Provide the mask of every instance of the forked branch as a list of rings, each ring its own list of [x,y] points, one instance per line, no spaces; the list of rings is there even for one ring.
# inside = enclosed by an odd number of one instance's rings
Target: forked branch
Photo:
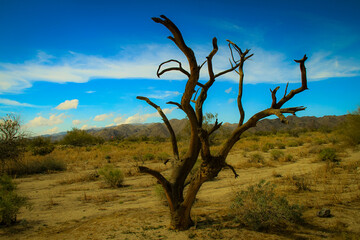
[[[274,102],[273,101],[272,108],[276,108],[278,109],[282,107],[285,103],[291,99],[297,94],[303,91],[308,89],[307,84],[307,78],[306,74],[305,61],[308,59],[306,55],[304,55],[304,56],[302,59],[298,60],[293,60],[298,63],[299,63],[300,67],[301,75],[301,87],[300,87],[296,89],[292,90],[287,94],[286,93],[288,85],[287,86],[286,88],[284,97],[278,102],[274,104]]]

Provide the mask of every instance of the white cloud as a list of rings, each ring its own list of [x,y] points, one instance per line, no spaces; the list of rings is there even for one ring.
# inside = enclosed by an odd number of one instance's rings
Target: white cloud
[[[232,90],[232,87],[230,87],[230,88],[225,90],[225,91],[228,95]]]
[[[86,124],[84,125],[79,129],[84,130],[85,130],[89,128],[90,127]]]
[[[91,94],[97,92],[95,91],[86,91],[86,93]]]
[[[20,103],[20,102],[8,99],[0,98],[0,104],[1,104],[9,106],[16,106],[31,107],[36,107],[36,106],[31,104],[25,103]]]
[[[175,58],[183,62],[183,67],[187,67],[186,60],[179,50],[172,44],[161,45],[157,44],[127,46],[119,55],[111,57],[105,57],[88,55],[71,52],[66,56],[60,57],[54,57],[44,52],[39,51],[38,55],[35,59],[16,64],[12,63],[0,63],[0,93],[7,92],[18,92],[32,86],[33,82],[40,81],[63,83],[68,82],[83,83],[93,79],[101,78],[106,79],[129,79],[134,78],[157,79],[156,70],[161,62]],[[276,82],[280,83],[300,81],[298,65],[292,61],[292,56],[287,56],[281,53],[273,51],[267,51],[257,46],[248,46],[255,55],[245,63],[245,83]],[[306,65],[309,70],[309,80],[317,80],[325,78],[360,76],[359,61],[354,58],[337,57],[336,53],[314,53],[309,59]],[[219,45],[219,51],[214,58],[215,73],[229,68],[229,53],[227,45]],[[161,76],[161,79],[183,80],[187,77],[178,72],[168,72]],[[209,50],[203,46],[199,46],[193,49],[197,53],[199,64],[209,54]],[[238,81],[238,74],[228,74],[221,79]],[[201,73],[206,74],[206,66]],[[163,69],[173,64],[163,66]],[[162,97],[166,97],[166,92]]]
[[[228,103],[232,103],[237,100],[234,98],[230,98],[229,100],[228,98]]]
[[[333,57],[330,52],[319,52],[312,55],[309,59],[308,66],[309,64],[308,70],[308,74],[310,79],[316,80],[320,80],[328,78],[337,77],[350,77],[359,76],[360,70],[360,60],[357,64],[353,61],[339,57]]]
[[[147,98],[162,99],[168,98],[170,97],[174,97],[180,95],[181,93],[177,91],[156,91],[152,94],[147,96],[149,97]]]
[[[59,128],[58,127],[54,127],[54,128],[49,129],[42,132],[41,134],[53,134],[59,132]]]
[[[59,104],[55,109],[61,110],[76,109],[78,105],[79,101],[76,99],[72,99],[74,100],[67,100],[64,102]]]
[[[43,116],[36,117],[28,122],[26,125],[28,127],[36,127],[47,126],[51,126],[60,124],[64,122],[64,120],[62,120],[66,117],[63,113],[58,115],[54,114],[49,117],[49,119],[42,117]]]
[[[95,116],[93,120],[96,121],[103,121],[107,119],[112,117],[114,115],[112,114],[103,114]]]
[[[80,120],[73,120],[72,123],[74,125],[78,125],[82,123],[82,121]]]
[[[141,115],[138,113],[137,113],[134,115],[127,118],[124,122],[125,124],[138,123],[142,123],[146,122],[147,119],[154,117],[159,117],[161,116],[157,113],[159,112],[155,112],[150,114],[145,114]],[[176,107],[170,109],[169,108],[163,109],[164,114],[170,114]]]
[[[123,123],[123,118],[121,117],[117,117],[114,119],[114,123],[117,124]]]
[[[117,56],[107,58],[99,56],[94,56],[71,52],[67,56],[56,58],[43,52],[39,52],[37,58],[20,64],[6,63],[0,63],[0,92],[18,92],[26,88],[31,87],[33,82],[38,81],[61,83],[71,82],[80,83],[87,82],[92,79],[102,78],[113,79],[135,78],[158,79],[156,72],[158,65],[162,62],[179,55],[178,51],[172,44],[162,45],[152,44],[154,45],[137,45],[127,47]],[[184,75],[171,73],[161,77],[164,79],[184,79]],[[184,58],[180,54],[180,61]]]
[[[86,124],[84,125],[79,129],[83,130],[87,130],[90,129],[97,128],[97,126],[90,126]]]

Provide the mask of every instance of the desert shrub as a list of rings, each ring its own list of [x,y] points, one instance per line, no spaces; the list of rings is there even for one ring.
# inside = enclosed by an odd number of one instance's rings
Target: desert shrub
[[[311,191],[310,185],[311,187],[311,182],[308,177],[302,176],[290,176],[292,177],[288,177],[289,182],[297,188],[297,191]]]
[[[154,155],[150,153],[146,153],[143,157],[145,161],[154,160],[155,158],[155,156]]]
[[[0,178],[0,224],[3,225],[10,225],[16,222],[16,218],[19,211],[21,207],[28,206],[30,205],[27,202],[27,198],[20,196],[15,192],[16,190],[16,185],[13,183],[11,178],[7,175],[2,175]]]
[[[284,162],[289,162],[294,161],[294,159],[293,155],[289,154],[286,154],[283,159]]]
[[[157,153],[157,158],[158,160],[163,162],[169,159],[169,154],[165,153],[167,152],[162,152],[158,154]]]
[[[121,187],[123,183],[124,179],[124,175],[120,169],[113,168],[115,167],[111,165],[106,165],[106,166],[99,170],[98,173],[99,175],[103,176],[103,177],[105,181],[110,187],[114,188]]]
[[[30,140],[29,146],[29,150],[31,151],[33,155],[39,155],[43,156],[48,154],[52,152],[55,148],[56,147],[52,144],[50,139],[48,138],[41,137],[37,137],[35,138]]]
[[[338,157],[334,148],[325,148],[321,150],[318,155],[318,158],[322,161],[338,162],[339,161]]]
[[[360,105],[356,111],[348,115],[345,122],[339,127],[338,132],[342,138],[343,141],[350,146],[355,146],[359,144],[360,144]]]
[[[303,210],[299,205],[290,205],[285,197],[277,195],[274,191],[275,186],[263,180],[258,183],[258,184],[250,186],[247,189],[237,193],[232,205],[231,206],[231,214],[236,222],[238,222],[254,230],[267,230],[277,228],[281,228],[293,223],[299,223],[301,220]]]
[[[86,146],[100,144],[104,143],[104,139],[92,135],[86,131],[75,128],[74,128],[70,131],[68,131],[61,142],[61,143],[65,145],[80,146]]]
[[[263,145],[261,150],[264,152],[268,152],[269,150],[274,148],[274,144],[270,143],[267,143]]]
[[[277,161],[279,161],[282,157],[283,159],[284,155],[283,151],[275,149],[270,152],[270,153],[272,160]]]
[[[277,148],[280,149],[285,149],[286,147],[287,146],[283,143],[280,142],[276,143]]]
[[[0,164],[1,162],[0,169],[1,173],[7,172],[5,168],[12,164],[17,162],[23,155],[26,149],[24,143],[25,137],[25,133],[21,130],[21,126],[19,118],[16,115],[9,114],[0,118]]]
[[[249,159],[248,162],[253,163],[264,163],[264,159],[263,155],[262,155],[259,153],[253,153],[255,154],[251,154]]]
[[[295,147],[302,146],[304,144],[303,141],[299,140],[291,140],[293,141],[289,141],[287,145],[290,147]]]
[[[16,164],[15,163],[11,169],[11,173],[14,175],[27,175],[45,173],[61,171],[63,171],[67,169],[65,162],[56,158],[50,157],[46,157],[41,159],[33,161],[24,162],[20,162]]]

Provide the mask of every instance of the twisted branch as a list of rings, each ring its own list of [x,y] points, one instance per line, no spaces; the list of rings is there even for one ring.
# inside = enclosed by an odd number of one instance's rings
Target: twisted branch
[[[186,75],[188,77],[190,77],[190,73],[183,68],[181,62],[177,60],[173,59],[171,59],[169,60],[164,62],[159,65],[157,72],[157,75],[160,79],[160,76],[166,72],[173,71],[179,71]],[[160,72],[161,67],[165,64],[169,63],[170,62],[174,62],[178,63],[179,67],[173,67],[167,68],[163,70]]]

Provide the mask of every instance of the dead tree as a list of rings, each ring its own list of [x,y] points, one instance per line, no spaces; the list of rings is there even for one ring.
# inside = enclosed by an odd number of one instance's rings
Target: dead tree
[[[149,174],[156,178],[161,184],[164,189],[170,210],[171,220],[170,229],[183,230],[188,229],[193,223],[190,212],[196,196],[203,183],[217,176],[220,171],[224,168],[231,168],[236,178],[238,175],[234,168],[227,163],[226,159],[231,149],[243,133],[250,128],[255,127],[258,121],[272,115],[276,115],[282,122],[287,123],[284,114],[293,114],[306,108],[302,106],[289,108],[280,108],[297,94],[307,89],[307,82],[305,65],[306,55],[300,60],[294,60],[300,65],[301,77],[301,87],[287,93],[287,86],[283,97],[278,101],[276,96],[279,87],[271,90],[272,103],[270,107],[259,112],[252,116],[245,122],[245,112],[242,103],[242,99],[244,75],[243,67],[246,60],[253,56],[248,49],[244,51],[233,42],[227,39],[230,52],[230,60],[231,66],[227,69],[221,72],[215,73],[213,67],[213,59],[218,50],[217,39],[213,38],[212,44],[213,48],[203,64],[199,65],[192,49],[187,46],[180,31],[174,23],[165,16],[161,15],[160,18],[151,18],[154,22],[159,23],[166,27],[172,35],[167,38],[173,41],[186,57],[188,62],[190,71],[186,70],[178,60],[172,59],[160,64],[157,72],[158,78],[166,72],[175,71],[182,73],[188,78],[180,103],[174,102],[167,103],[175,105],[185,113],[189,120],[191,129],[188,150],[184,156],[179,155],[176,137],[174,131],[167,118],[160,107],[147,98],[138,96],[137,99],[143,100],[156,109],[162,118],[170,134],[173,152],[172,167],[172,173],[168,180],[159,172],[143,166],[138,167],[140,172]],[[221,127],[222,123],[219,123],[217,119],[211,129],[206,130],[203,126],[203,105],[207,97],[208,91],[218,77],[234,71],[239,74],[239,87],[237,101],[238,108],[240,115],[239,122],[236,128],[222,146],[220,151],[213,155],[210,149],[209,136]],[[189,174],[197,160],[201,154],[202,163],[195,175],[192,177],[189,183],[185,182]],[[206,63],[209,79],[206,83],[199,83],[200,70]],[[164,66],[171,61],[177,65],[166,68]]]

